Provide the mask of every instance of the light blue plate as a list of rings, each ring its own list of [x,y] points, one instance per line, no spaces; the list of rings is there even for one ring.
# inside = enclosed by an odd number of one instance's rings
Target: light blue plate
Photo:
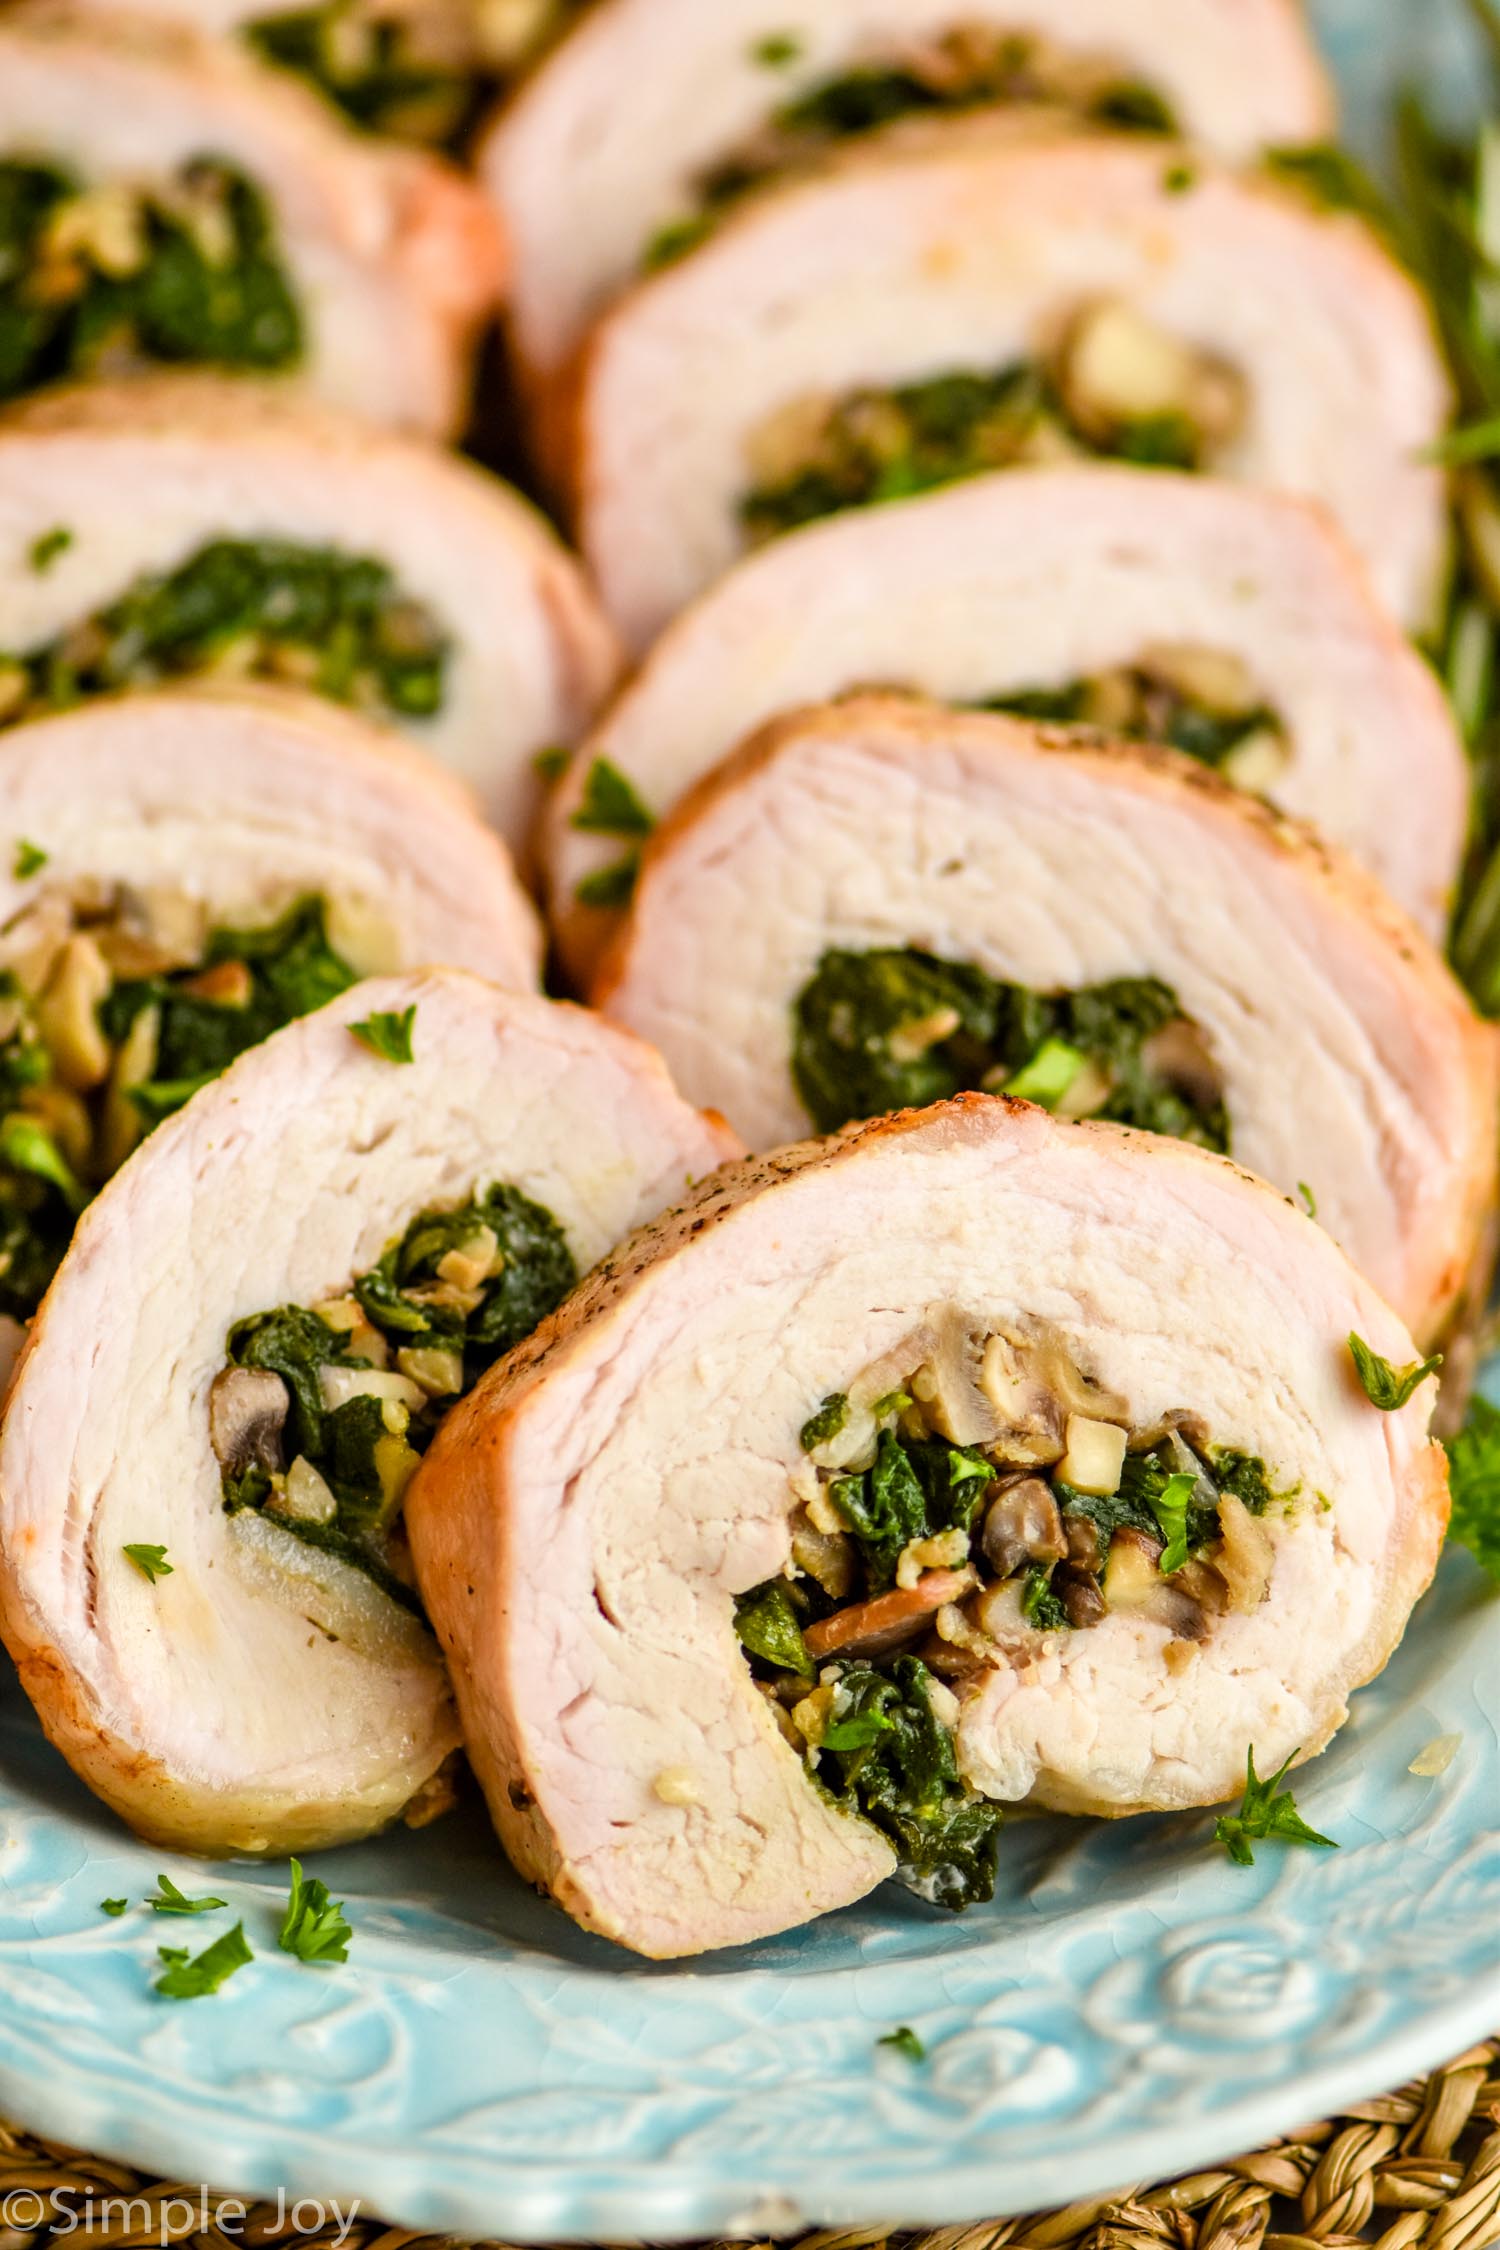
[[[348,1967],[317,1972],[275,1951],[282,1874],[170,1862],[127,1839],[45,1746],[16,1691],[0,1707],[0,2110],[45,2132],[179,2178],[345,2200],[424,2227],[536,2240],[790,2231],[805,2222],[950,2222],[1064,2202],[1216,2161],[1435,2065],[1500,2024],[1500,1617],[1474,1566],[1450,1556],[1395,1662],[1297,1792],[1307,1818],[1342,1843],[1338,1854],[1263,1848],[1253,1871],[1236,1870],[1212,1844],[1210,1816],[1118,1825],[1018,1822],[1004,1839],[1000,1896],[963,1919],[938,1919],[897,1888],[796,1937],[689,1969],[649,1967],[582,1936],[512,1877],[477,1813],[331,1857],[318,1869],[348,1904],[357,1935]],[[1424,55],[1465,95],[1459,9],[1438,0],[1323,0],[1319,12],[1368,128],[1379,84]],[[212,2000],[172,2006],[150,1992],[158,1943],[203,1942],[242,1915],[258,1959]],[[101,1916],[104,1896],[144,1897],[163,1864],[184,1887],[224,1894],[229,1911],[189,1924]],[[1444,1776],[1422,1781],[1407,1768],[1428,1742],[1451,1732],[1462,1744]],[[877,2040],[904,2023],[926,2042],[920,2066]]]

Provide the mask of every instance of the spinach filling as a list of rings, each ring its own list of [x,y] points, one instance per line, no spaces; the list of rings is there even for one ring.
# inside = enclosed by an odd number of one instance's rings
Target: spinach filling
[[[927,1106],[964,1090],[1007,1091],[1073,1115],[1105,1118],[1228,1152],[1231,1127],[1212,1068],[1170,987],[1154,979],[1124,979],[1053,996],[997,981],[972,964],[948,961],[916,949],[857,952],[830,949],[794,1003],[793,1078],[803,1104],[819,1132],[901,1108]]]
[[[297,1538],[358,1567],[407,1608],[420,1608],[409,1584],[397,1522],[406,1487],[446,1408],[562,1301],[577,1280],[577,1266],[554,1216],[514,1188],[496,1183],[461,1206],[422,1212],[344,1296],[311,1308],[289,1305],[241,1320],[230,1331],[211,1403],[211,1429],[227,1511],[260,1510]]]
[[[265,60],[297,74],[338,107],[351,122],[373,133],[458,149],[501,88],[499,74],[483,69],[476,45],[430,36],[431,22],[407,12],[380,13],[356,0],[324,0],[319,4],[269,13],[246,24],[245,35]]]
[[[142,576],[114,602],[38,648],[17,655],[0,654],[0,724],[70,706],[89,696],[223,668],[235,675],[286,681],[357,707],[410,720],[430,718],[442,709],[449,643],[430,611],[402,591],[389,566],[376,559],[283,540],[219,540],[206,543],[168,574]]]
[[[975,1369],[958,1374],[953,1342],[928,1333],[935,1352],[896,1390],[870,1395],[890,1374],[885,1362],[845,1394],[826,1399],[801,1432],[816,1480],[799,1471],[789,1570],[742,1595],[733,1620],[752,1673],[815,1784],[883,1830],[896,1848],[900,1878],[934,1903],[956,1909],[991,1896],[1001,1810],[966,1787],[954,1744],[961,1699],[1016,1633],[1090,1630],[1115,1608],[1142,1614],[1185,1643],[1204,1637],[1209,1616],[1262,1600],[1271,1573],[1268,1536],[1245,1524],[1295,1496],[1275,1489],[1260,1457],[1211,1445],[1193,1416],[1177,1413],[1143,1434],[1079,1411],[1096,1399],[1100,1415],[1122,1409],[1073,1368],[1054,1339],[1019,1348],[1003,1337],[963,1345]],[[991,1442],[959,1445],[948,1436],[956,1388],[981,1385],[1009,1403],[1012,1418]]]
[[[267,372],[293,369],[304,352],[302,320],[281,258],[271,208],[254,184],[224,160],[205,155],[186,163],[169,183],[145,189],[116,184],[91,190],[59,165],[13,159],[0,161],[0,400],[66,377],[83,376],[139,360],[192,363]]]
[[[1041,363],[1017,363],[992,374],[960,370],[890,389],[862,388],[832,402],[816,427],[788,449],[774,444],[777,466],[741,496],[740,521],[752,544],[762,542],[837,512],[915,496],[973,476],[1067,453],[1120,460],[1137,466],[1198,470],[1208,460],[1207,434],[1185,400],[1151,413],[1096,416],[1079,410],[1077,392]],[[793,456],[784,466],[779,457],[785,449]]]
[[[1167,745],[1236,781],[1243,772],[1248,787],[1273,778],[1289,755],[1285,734],[1279,715],[1250,688],[1213,703],[1170,678],[1147,659],[1135,666],[1077,681],[1058,689],[1025,689],[987,699],[982,707],[1041,722],[1096,727],[1120,738]]]
[[[31,1318],[68,1245],[78,1213],[141,1137],[254,1044],[348,988],[357,973],[329,944],[322,898],[300,898],[268,927],[215,930],[186,944],[161,944],[130,926],[130,916],[115,909],[37,947],[29,985],[13,970],[0,975],[0,1311],[17,1321]]]
[[[812,85],[772,109],[762,129],[697,179],[695,210],[658,231],[645,253],[647,269],[664,265],[705,239],[722,217],[750,192],[845,143],[906,119],[942,116],[988,107],[1060,107],[1082,122],[1120,131],[1171,134],[1177,129],[1173,111],[1161,95],[1104,60],[1074,54],[1041,37],[982,26],[957,26],[886,57],[871,59]],[[770,40],[754,58],[773,70],[795,63],[799,49]]]
[[[128,1094],[148,1130],[224,1072],[235,1059],[292,1021],[325,1005],[356,982],[356,971],[328,943],[325,902],[310,895],[295,902],[272,924],[256,929],[219,928],[210,934],[200,968],[119,981],[99,1005],[99,1023],[110,1046],[122,1049],[141,1019],[151,1016],[154,1059],[149,1073],[129,1085]]]

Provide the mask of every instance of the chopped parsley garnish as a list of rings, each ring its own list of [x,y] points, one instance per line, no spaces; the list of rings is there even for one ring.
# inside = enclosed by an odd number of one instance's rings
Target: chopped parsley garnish
[[[1279,1788],[1294,1760],[1290,1756],[1277,1774],[1264,1782],[1256,1776],[1253,1746],[1247,1754],[1247,1778],[1243,1800],[1238,1814],[1221,1816],[1216,1823],[1213,1840],[1223,1844],[1235,1865],[1254,1865],[1253,1843],[1270,1840],[1337,1849],[1337,1842],[1313,1830],[1298,1814],[1292,1794]]]
[[[916,2033],[908,2026],[904,2025],[878,2039],[877,2045],[894,2049],[910,2062],[921,2063],[926,2059],[926,2048]]]
[[[532,759],[533,769],[539,778],[549,784],[556,782],[566,770],[570,762],[572,753],[566,745],[547,745],[535,752]]]
[[[1183,1020],[1180,1004],[1170,988],[1155,979],[1127,979],[1053,996],[995,980],[973,964],[950,961],[915,949],[858,952],[829,950],[794,1003],[792,1072],[800,1098],[819,1132],[905,1107],[924,1107],[966,1089],[989,1088],[1061,1100],[1085,1062],[1098,1067],[1099,1091],[1087,1113],[1228,1151],[1231,1130],[1223,1102],[1196,1084],[1178,1083],[1149,1059],[1149,1043],[1166,1025]]]
[[[171,1915],[195,1915],[223,1908],[228,1902],[216,1896],[188,1897],[166,1874],[158,1874],[158,1893],[142,1902],[158,1914]]]
[[[848,1422],[849,1402],[846,1394],[834,1393],[825,1398],[820,1407],[802,1426],[799,1440],[802,1451],[808,1453],[842,1432]]]
[[[48,863],[49,853],[29,840],[21,839],[17,844],[12,865],[13,878],[19,881],[28,879]]]
[[[31,545],[28,551],[28,563],[32,571],[39,575],[45,574],[59,557],[73,545],[75,535],[69,527],[58,525],[40,535]]]
[[[300,1862],[292,1858],[290,1899],[278,1938],[279,1947],[309,1965],[327,1966],[346,1962],[353,1933],[345,1917],[343,1903],[332,1901],[326,1884],[317,1878],[305,1879]]]
[[[397,1065],[411,1064],[414,1060],[412,1034],[416,1011],[415,1003],[399,1013],[378,1012],[349,1026],[353,1036],[380,1058]]]
[[[146,1580],[153,1584],[160,1579],[173,1574],[174,1568],[166,1558],[166,1550],[162,1545],[130,1544],[123,1547],[122,1552]]]
[[[1356,1333],[1351,1332],[1348,1341],[1358,1378],[1367,1398],[1382,1412],[1399,1411],[1410,1401],[1420,1384],[1430,1376],[1436,1375],[1443,1365],[1443,1355],[1439,1354],[1398,1370],[1378,1354]]]
[[[119,1918],[128,1911],[129,1901],[125,1898],[111,1898],[100,1901],[99,1910],[104,1914],[112,1918]]]
[[[1304,1182],[1297,1182],[1297,1193],[1302,1200],[1307,1214],[1312,1220],[1317,1218],[1318,1207],[1316,1198],[1311,1188]]]
[[[191,1958],[187,1949],[161,1947],[158,1954],[166,1972],[156,1980],[155,1991],[173,2000],[190,2000],[215,1994],[233,1974],[253,1960],[253,1953],[245,1938],[242,1924],[236,1924],[234,1928],[217,1939],[195,1958]]]
[[[1473,1397],[1462,1429],[1448,1443],[1451,1507],[1448,1538],[1468,1547],[1491,1577],[1500,1582],[1500,1409],[1482,1396]]]
[[[655,819],[627,777],[607,759],[596,757],[588,767],[580,803],[570,817],[570,826],[577,831],[631,841],[637,846],[620,860],[582,879],[575,894],[581,904],[612,909],[627,904],[639,871],[639,844],[654,831]]]

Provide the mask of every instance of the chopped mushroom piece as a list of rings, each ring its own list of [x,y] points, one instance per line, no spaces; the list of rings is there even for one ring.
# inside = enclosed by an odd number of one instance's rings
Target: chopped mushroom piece
[[[209,1442],[224,1473],[238,1476],[254,1466],[272,1473],[283,1466],[282,1436],[290,1405],[289,1390],[281,1377],[270,1371],[226,1367],[216,1376],[209,1392]]]
[[[819,1659],[837,1652],[841,1655],[869,1655],[900,1646],[903,1642],[916,1636],[926,1621],[947,1605],[958,1601],[977,1582],[973,1569],[936,1571],[925,1574],[914,1588],[896,1590],[840,1612],[808,1628],[803,1636],[810,1655]]]
[[[980,1541],[986,1562],[1003,1578],[1011,1576],[1026,1563],[1059,1561],[1067,1551],[1067,1541],[1056,1500],[1049,1485],[1039,1477],[1027,1477],[1004,1487],[991,1502],[985,1517]]]

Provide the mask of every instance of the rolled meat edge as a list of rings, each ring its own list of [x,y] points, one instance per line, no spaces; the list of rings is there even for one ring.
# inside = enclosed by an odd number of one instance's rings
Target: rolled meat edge
[[[412,1488],[407,1511],[420,1582],[451,1667],[472,1758],[511,1858],[584,1925],[656,1958],[747,1942],[851,1903],[897,1869],[938,1897],[990,1806],[1021,1801],[1112,1814],[1214,1803],[1237,1792],[1252,1748],[1262,1774],[1325,1743],[1394,1646],[1434,1566],[1447,1515],[1445,1459],[1427,1437],[1431,1383],[1395,1413],[1378,1412],[1356,1379],[1349,1334],[1395,1365],[1411,1359],[1409,1337],[1319,1228],[1221,1157],[1115,1127],[1064,1125],[1030,1107],[970,1095],[729,1169],[681,1211],[644,1230],[449,1419]],[[1138,1489],[1157,1492],[1178,1446],[1214,1496],[1191,1563],[1127,1524],[1117,1531],[1079,1623],[1021,1598],[1020,1568],[1061,1587],[1057,1521],[1099,1534],[1110,1482],[1131,1459]],[[880,1554],[920,1613],[890,1636],[842,1610],[790,1640],[813,1569],[834,1580],[835,1553],[869,1571]],[[894,1553],[869,1511],[874,1477],[891,1497],[920,1448],[953,1526],[962,1489],[979,1486],[984,1513]],[[893,1729],[921,1745],[921,1803],[889,1765],[858,1758]],[[1023,1454],[1037,1515],[1015,1532],[1016,1473],[983,1470]]]

